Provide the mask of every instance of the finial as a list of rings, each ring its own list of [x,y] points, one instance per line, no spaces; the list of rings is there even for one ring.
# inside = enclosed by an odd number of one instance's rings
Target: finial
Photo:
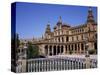
[[[59,18],[59,22],[62,22],[62,19],[60,15]]]
[[[89,11],[92,11],[92,7],[89,7]]]
[[[50,21],[48,21],[47,26],[50,26]]]
[[[50,21],[48,21],[48,24],[50,24]]]

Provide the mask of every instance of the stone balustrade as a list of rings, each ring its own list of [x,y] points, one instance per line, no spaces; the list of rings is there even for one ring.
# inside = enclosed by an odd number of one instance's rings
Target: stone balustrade
[[[48,58],[50,59],[46,58],[42,58],[38,59],[29,59],[27,62],[27,72],[34,72],[47,71],[51,71],[64,70],[79,69],[86,69],[86,66],[85,59],[73,58]],[[97,60],[95,60],[91,59],[90,66],[90,68],[96,68],[97,66]]]

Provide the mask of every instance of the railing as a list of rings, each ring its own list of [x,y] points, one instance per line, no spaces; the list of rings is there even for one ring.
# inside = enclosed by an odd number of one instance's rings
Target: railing
[[[85,69],[86,67],[85,59],[80,58],[82,59],[76,58],[41,58],[39,59],[31,59],[27,60],[27,72],[33,72],[48,71],[63,70],[78,69]],[[97,60],[91,59],[90,64],[90,68],[96,68],[97,66]]]

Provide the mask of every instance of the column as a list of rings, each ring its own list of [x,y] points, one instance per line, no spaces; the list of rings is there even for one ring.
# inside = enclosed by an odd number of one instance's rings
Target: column
[[[75,44],[73,44],[73,52],[75,55]]]
[[[84,42],[83,45],[83,53],[86,54],[86,50]]]
[[[62,42],[62,37],[60,37],[60,42]]]
[[[79,44],[80,46],[80,55],[82,51],[81,49],[83,49],[81,47],[81,43]]]
[[[48,45],[48,57],[50,52],[49,53],[50,50]]]
[[[69,45],[67,45],[67,52],[69,55]]]
[[[59,54],[61,54],[61,46],[59,44],[59,52],[60,50]]]
[[[53,47],[55,46],[52,46],[52,57],[53,55]]]
[[[77,45],[77,55],[78,53],[78,43]]]
[[[70,44],[70,51],[72,55],[72,44]]]
[[[66,36],[64,36],[64,41],[66,44]]]
[[[63,54],[66,54],[66,50],[65,45],[63,45],[64,49],[63,47]]]

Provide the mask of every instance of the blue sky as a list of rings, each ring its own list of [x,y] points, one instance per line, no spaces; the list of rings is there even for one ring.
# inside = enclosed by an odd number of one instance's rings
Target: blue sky
[[[17,2],[16,5],[16,31],[19,35],[20,38],[25,38],[40,37],[44,34],[46,26],[49,20],[50,24],[50,26],[53,32],[53,28],[56,24],[58,21],[60,15],[62,18],[63,23],[70,24],[72,26],[81,25],[79,24],[84,24],[86,21],[88,13],[88,7],[84,6],[77,6],[61,5],[47,4],[31,3],[23,3]],[[97,19],[97,9],[96,7],[92,7],[93,12],[95,19],[96,21]]]

